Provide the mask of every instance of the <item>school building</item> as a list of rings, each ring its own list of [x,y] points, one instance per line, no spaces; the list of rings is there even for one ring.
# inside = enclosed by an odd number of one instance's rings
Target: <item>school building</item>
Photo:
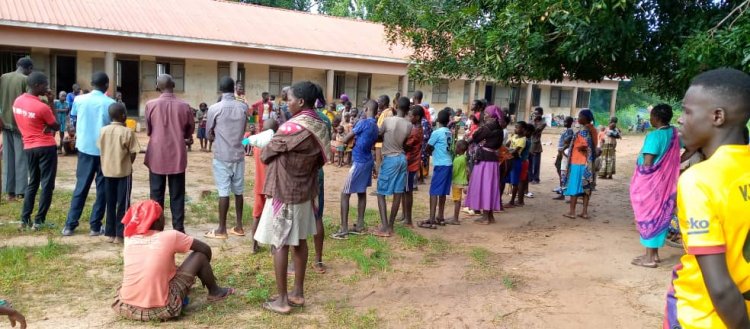
[[[0,72],[14,71],[17,58],[28,55],[33,59],[35,68],[49,75],[52,90],[69,91],[75,82],[89,90],[92,72],[105,71],[110,77],[110,95],[120,91],[131,116],[143,116],[146,101],[158,96],[155,86],[156,77],[164,72],[172,75],[176,82],[175,94],[197,108],[200,102],[213,103],[218,99],[218,78],[228,75],[244,83],[248,100],[255,101],[265,91],[278,95],[281,89],[294,81],[310,80],[323,86],[329,102],[345,92],[356,104],[384,93],[392,97],[397,92],[410,96],[414,90],[423,90],[425,102],[438,109],[447,106],[466,110],[475,98],[484,98],[499,106],[517,105],[519,118],[527,118],[531,108],[541,106],[550,114],[571,114],[588,105],[592,89],[612,90],[610,111],[614,113],[618,82],[610,80],[594,83],[567,81],[556,83],[542,81],[511,86],[480,80],[442,80],[432,85],[423,85],[410,80],[407,74],[410,49],[387,43],[383,26],[376,23],[217,0],[163,0],[155,1],[120,0],[3,0],[0,10]]]

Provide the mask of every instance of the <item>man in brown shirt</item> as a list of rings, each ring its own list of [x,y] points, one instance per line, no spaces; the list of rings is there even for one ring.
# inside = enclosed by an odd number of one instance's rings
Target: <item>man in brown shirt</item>
[[[27,91],[27,76],[32,72],[33,64],[30,58],[25,57],[18,60],[16,67],[16,71],[3,74],[0,78],[0,111],[2,119],[0,122],[2,129],[4,149],[2,153],[2,177],[3,189],[8,195],[9,201],[14,201],[17,196],[22,196],[25,192],[28,182],[28,168],[26,156],[23,149],[22,137],[16,125],[12,106],[15,99]]]
[[[161,94],[159,98],[149,101],[146,105],[146,113],[147,131],[150,138],[145,157],[145,165],[149,168],[150,192],[151,199],[158,202],[163,208],[166,188],[168,183],[170,192],[170,202],[173,228],[184,233],[185,179],[185,173],[187,165],[187,152],[185,141],[192,143],[193,134],[195,126],[192,111],[187,103],[175,97],[173,91],[175,84],[170,75],[164,74],[157,77],[157,87]]]
[[[106,214],[105,235],[110,243],[122,243],[124,226],[121,222],[130,203],[130,195],[132,183],[132,165],[140,148],[134,132],[125,126],[127,116],[125,107],[123,103],[114,103],[109,106],[108,112],[111,120],[111,124],[102,128],[97,143],[101,153],[101,169],[104,176],[104,181],[106,201]]]

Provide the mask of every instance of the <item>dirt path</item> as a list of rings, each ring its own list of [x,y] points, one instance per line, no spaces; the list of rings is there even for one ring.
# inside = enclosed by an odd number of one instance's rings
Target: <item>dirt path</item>
[[[475,225],[466,220],[462,226],[449,226],[434,230],[417,229],[417,233],[429,238],[438,238],[446,242],[444,248],[432,249],[394,248],[390,270],[351,282],[344,280],[357,270],[353,262],[331,260],[329,274],[310,276],[313,293],[309,293],[308,305],[302,313],[292,316],[315,321],[302,327],[349,327],[320,320],[327,302],[343,301],[360,315],[374,309],[378,327],[394,328],[644,328],[660,326],[670,269],[676,262],[681,250],[666,248],[661,253],[665,263],[658,269],[635,268],[629,260],[643,252],[633,225],[628,193],[628,186],[636,154],[642,143],[642,136],[627,136],[618,147],[618,173],[613,180],[600,182],[592,200],[591,220],[572,220],[560,216],[568,207],[563,202],[551,200],[558,179],[553,169],[554,147],[546,144],[542,167],[542,184],[530,187],[537,197],[527,200],[527,207],[514,209],[498,215],[499,224],[492,226]],[[34,296],[33,312],[45,314],[43,319],[37,318],[32,328],[92,327],[140,327],[134,323],[118,321],[108,308],[110,287],[96,286],[96,280],[91,288],[101,294],[101,298],[90,299],[73,296]],[[190,153],[187,191],[191,200],[197,200],[203,191],[213,190],[209,153]],[[119,249],[82,236],[64,242],[79,245],[78,259],[119,263]],[[326,166],[326,215],[337,220],[340,189],[348,169]],[[249,255],[246,241],[233,240],[229,245],[211,241],[217,259],[224,257],[266,257]],[[60,160],[58,189],[72,190],[74,184],[75,158],[65,157]],[[148,197],[148,176],[140,154],[135,171],[133,201]],[[45,244],[46,238],[36,236],[7,238],[1,245]],[[264,316],[258,309],[245,307],[236,310],[238,318],[247,319],[247,327],[253,327],[253,320]],[[427,186],[420,186],[416,202],[416,216],[426,216]],[[192,321],[166,323],[165,327],[209,327]],[[198,236],[211,224],[189,227],[189,233]],[[542,142],[556,145],[557,135],[545,134]],[[368,208],[376,209],[376,198],[368,195]],[[247,172],[252,178],[253,163],[250,159]],[[111,273],[94,273],[107,279]]]

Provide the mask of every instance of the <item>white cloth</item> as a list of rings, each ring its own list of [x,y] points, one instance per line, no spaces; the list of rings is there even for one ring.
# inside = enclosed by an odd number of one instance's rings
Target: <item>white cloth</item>
[[[291,229],[288,234],[286,245],[294,246],[298,246],[300,240],[305,240],[310,236],[316,234],[315,215],[313,209],[312,201],[308,201],[300,204],[283,204],[278,217],[280,218],[274,218],[273,209],[273,198],[267,198],[254,239],[260,243],[268,245],[276,244],[277,236],[283,232],[274,232],[279,230],[284,229],[286,225],[274,225],[276,220],[284,220],[283,218],[291,219]],[[286,211],[287,217],[281,214]]]

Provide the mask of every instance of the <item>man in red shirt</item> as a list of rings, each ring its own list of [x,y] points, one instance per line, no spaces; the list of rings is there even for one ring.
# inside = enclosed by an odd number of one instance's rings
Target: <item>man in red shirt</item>
[[[185,181],[185,173],[187,165],[187,157],[186,140],[192,145],[195,124],[192,111],[187,103],[177,98],[173,93],[175,84],[171,75],[163,74],[157,78],[157,87],[161,92],[161,96],[146,103],[146,111],[147,133],[150,138],[145,157],[145,165],[149,168],[150,194],[151,199],[158,202],[160,206],[164,206],[165,192],[168,184],[170,195],[170,205],[172,216],[172,228],[184,233]]]
[[[27,79],[28,92],[21,95],[13,102],[13,113],[16,124],[21,134],[28,165],[29,183],[26,189],[24,203],[21,217],[22,221],[21,228],[32,227],[30,220],[35,201],[36,194],[41,183],[41,193],[38,211],[34,220],[33,229],[38,230],[44,225],[51,202],[54,188],[57,166],[56,142],[54,137],[55,131],[59,130],[59,125],[52,111],[51,103],[55,98],[48,86],[48,79],[42,72],[34,72],[29,75]],[[38,98],[44,94],[50,103],[44,103]]]

